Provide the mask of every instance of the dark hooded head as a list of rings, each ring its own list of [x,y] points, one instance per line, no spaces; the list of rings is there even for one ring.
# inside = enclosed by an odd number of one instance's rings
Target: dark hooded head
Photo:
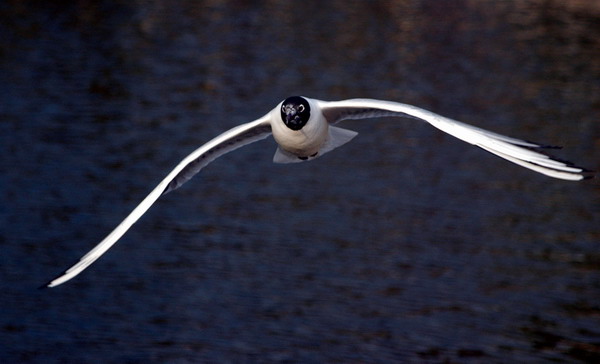
[[[281,118],[285,125],[289,128],[296,131],[301,129],[305,126],[308,121],[310,117],[310,106],[307,100],[300,96],[292,96],[284,100],[281,107]]]

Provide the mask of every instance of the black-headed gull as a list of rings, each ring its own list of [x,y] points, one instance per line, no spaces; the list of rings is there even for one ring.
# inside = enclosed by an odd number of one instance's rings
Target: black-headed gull
[[[542,145],[505,136],[450,119],[426,110],[411,105],[394,102],[371,99],[353,99],[330,102],[298,96],[292,96],[279,103],[274,109],[259,119],[236,127],[218,136],[197,149],[180,162],[158,185],[108,236],[70,268],[61,275],[47,284],[48,287],[55,287],[75,277],[105,253],[150,207],[160,196],[181,186],[210,162],[223,155],[240,147],[265,138],[271,134],[279,145],[273,159],[277,163],[292,163],[312,160],[346,143],[356,136],[356,132],[332,126],[342,120],[397,116],[407,116],[425,121],[437,128],[457,138],[474,145],[516,164],[551,177],[575,181],[585,178],[585,170],[536,151]]]

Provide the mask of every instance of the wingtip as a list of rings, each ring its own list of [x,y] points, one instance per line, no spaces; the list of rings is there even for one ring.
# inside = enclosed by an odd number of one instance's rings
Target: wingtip
[[[586,180],[595,178],[596,172],[596,171],[575,165],[569,162],[566,162],[568,166],[572,167],[577,168],[580,170],[577,174],[581,177],[579,180]]]
[[[563,147],[558,145],[552,145],[538,144],[539,148],[546,149],[563,149]]]
[[[52,282],[53,281],[49,281],[47,282],[42,285],[38,287],[38,290],[46,290],[44,289],[52,288],[53,287]]]
[[[583,178],[581,179],[586,180],[587,180],[595,178],[596,172],[589,170],[583,169],[582,173]]]
[[[577,167],[580,168],[581,168],[583,174],[584,173],[594,175],[597,173],[595,170],[593,170],[581,167]]]
[[[66,271],[59,275],[55,278],[51,280],[39,287],[39,289],[42,289],[53,288],[67,281],[69,279],[64,280],[64,278],[68,273],[68,271]]]
[[[596,172],[588,169],[577,166],[571,164],[570,166],[576,168],[580,169],[579,170],[579,171],[573,174],[580,178],[575,179],[578,181],[587,180],[595,178]]]

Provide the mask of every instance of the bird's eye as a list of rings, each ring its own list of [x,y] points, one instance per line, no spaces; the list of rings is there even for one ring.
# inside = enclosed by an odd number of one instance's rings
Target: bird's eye
[[[304,112],[305,108],[304,105],[300,104],[298,107],[298,112],[300,113]]]

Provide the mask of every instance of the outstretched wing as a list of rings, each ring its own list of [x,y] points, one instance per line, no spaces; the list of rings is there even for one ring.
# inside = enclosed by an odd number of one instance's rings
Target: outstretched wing
[[[561,161],[534,149],[545,147],[539,144],[508,137],[457,121],[411,105],[393,102],[370,99],[351,99],[335,102],[317,101],[326,119],[333,124],[345,119],[360,119],[373,117],[396,116],[407,116],[420,119],[449,134],[468,143],[475,145],[502,158],[524,167],[551,177],[567,180],[580,180],[584,178],[585,170],[567,162]]]
[[[271,134],[271,127],[268,113],[258,120],[236,127],[218,136],[194,151],[179,163],[152,191],[109,235],[71,267],[61,275],[47,284],[46,287],[55,287],[75,277],[100,257],[125,234],[128,229],[147,211],[162,194],[169,192],[179,187],[212,161],[221,156],[240,147],[265,138]]]

